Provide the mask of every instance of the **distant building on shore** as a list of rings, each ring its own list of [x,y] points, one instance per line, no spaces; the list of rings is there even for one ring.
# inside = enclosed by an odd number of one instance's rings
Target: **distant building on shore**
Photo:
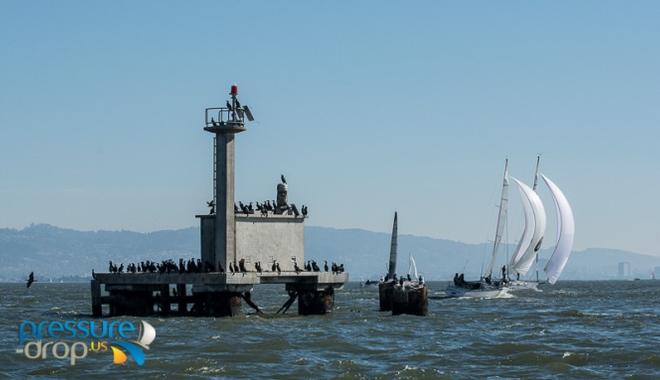
[[[619,262],[618,267],[618,278],[621,279],[629,279],[631,275],[631,267],[630,262]]]

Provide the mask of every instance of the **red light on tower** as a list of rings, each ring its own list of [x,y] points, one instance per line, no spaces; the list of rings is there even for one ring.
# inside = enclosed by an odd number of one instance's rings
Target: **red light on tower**
[[[238,94],[238,89],[237,85],[233,84],[235,85],[231,85],[231,88],[230,95],[235,96]]]

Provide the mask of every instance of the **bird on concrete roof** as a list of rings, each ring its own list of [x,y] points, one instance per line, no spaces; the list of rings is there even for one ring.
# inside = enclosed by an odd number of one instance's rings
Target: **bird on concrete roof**
[[[231,273],[235,273],[235,270],[232,262],[230,262],[229,267],[229,269]]]
[[[278,274],[282,273],[281,272],[281,269],[279,263],[276,263],[276,269]]]
[[[281,176],[281,180],[283,184],[287,184],[286,178],[285,178],[283,174]]]
[[[327,272],[328,272],[329,269],[328,265],[327,260],[324,260],[324,271]]]
[[[274,272],[276,271],[276,261],[273,261],[271,268],[271,271]]]

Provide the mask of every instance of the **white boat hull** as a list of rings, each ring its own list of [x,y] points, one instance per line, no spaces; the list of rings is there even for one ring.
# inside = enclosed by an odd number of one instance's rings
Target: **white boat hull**
[[[499,288],[473,289],[468,289],[454,286],[450,286],[444,291],[448,297],[467,298],[481,298],[486,299],[503,297],[507,294],[509,289],[505,287]]]
[[[530,290],[539,291],[538,287],[539,283],[540,282],[534,281],[528,281],[517,280],[513,281],[510,281],[507,285],[510,291],[515,291]]]

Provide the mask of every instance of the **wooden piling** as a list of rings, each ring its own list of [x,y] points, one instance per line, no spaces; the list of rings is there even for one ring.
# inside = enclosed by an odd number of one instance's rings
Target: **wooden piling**
[[[96,280],[92,280],[91,283],[92,310],[92,316],[96,318],[102,317],[102,307],[101,292],[100,283]]]
[[[379,282],[379,299],[380,311],[392,311],[392,301],[394,285],[394,281],[389,281],[385,282]]]
[[[392,315],[409,314],[423,316],[428,315],[428,295],[426,285],[409,285],[395,285],[393,290],[392,305]]]

